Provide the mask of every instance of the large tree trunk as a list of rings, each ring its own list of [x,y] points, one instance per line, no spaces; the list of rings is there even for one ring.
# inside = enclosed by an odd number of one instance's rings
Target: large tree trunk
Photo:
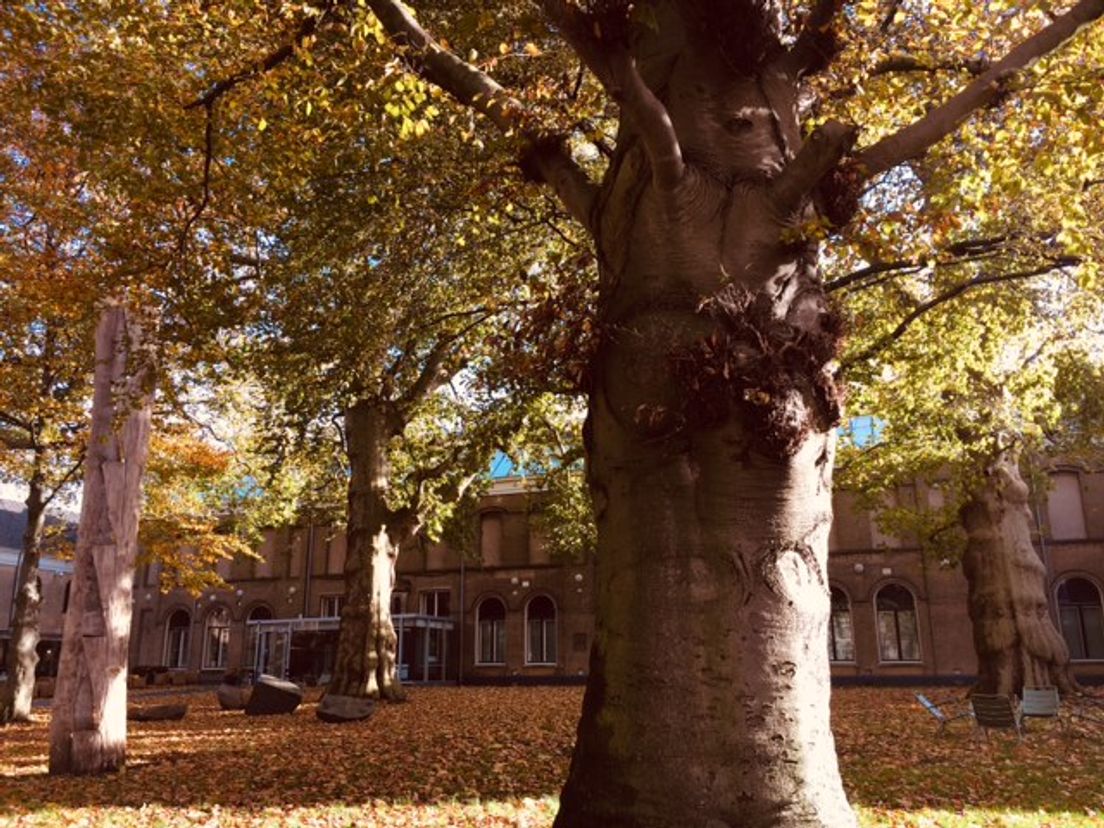
[[[128,647],[132,607],[132,588],[140,509],[141,484],[147,456],[150,425],[150,400],[145,384],[147,372],[135,367],[139,330],[121,306],[106,307],[96,331],[96,364],[91,430],[87,455],[74,573],[64,631],[58,681],[52,708],[49,767],[51,773],[89,774],[116,770],[124,764],[126,752],[126,690]]]
[[[12,634],[5,665],[7,676],[5,683],[0,688],[0,723],[29,721],[34,692],[36,667],[38,662],[37,647],[39,640],[39,612],[42,600],[39,588],[40,545],[45,519],[46,502],[44,497],[41,452],[36,452],[34,467],[26,500],[27,522],[22,538],[21,563],[17,576],[17,592],[12,623]]]
[[[1064,640],[1052,621],[1046,594],[1046,570],[1031,541],[1031,518],[1028,504],[1029,490],[1019,471],[1017,451],[1006,448],[986,469],[987,486],[975,493],[959,512],[968,539],[962,567],[968,582],[968,602],[978,663],[978,693],[1019,694],[1024,686],[1054,685],[1065,693],[1077,688],[1069,669],[1069,652]]]
[[[387,451],[390,439],[401,429],[395,412],[384,403],[359,402],[346,412],[345,424],[350,468],[348,495],[347,552],[345,570],[346,597],[342,612],[334,675],[328,689],[329,694],[359,698],[380,698],[397,701],[403,697],[397,669],[397,638],[390,613],[391,597],[399,548],[408,533],[406,522],[388,508],[386,500],[390,473]]]
[[[642,74],[670,114],[688,169],[668,188],[653,174],[631,120],[624,118],[617,152],[599,198],[600,323],[603,336],[594,364],[587,433],[589,474],[599,532],[596,635],[578,739],[556,822],[557,827],[808,826],[842,828],[856,824],[840,782],[829,715],[827,538],[831,520],[832,431],[840,412],[829,368],[839,337],[817,274],[817,242],[804,239],[802,226],[813,218],[807,198],[789,202],[771,179],[800,143],[793,82],[776,72],[748,68],[739,42],[727,53],[705,32],[688,28],[679,42],[665,18],[653,42],[634,47]]]

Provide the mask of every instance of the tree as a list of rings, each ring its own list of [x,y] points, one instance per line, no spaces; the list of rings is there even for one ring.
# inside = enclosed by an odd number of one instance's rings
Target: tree
[[[96,370],[81,512],[69,610],[66,616],[57,686],[52,706],[49,765],[50,773],[99,773],[120,768],[125,763],[127,659],[142,477],[149,446],[150,408],[147,371],[141,367],[141,329],[134,315],[118,304],[105,308],[96,332]]]
[[[515,257],[502,260],[501,268],[477,261],[481,249],[469,251],[449,243],[464,230],[465,215],[423,228],[410,227],[393,241],[360,213],[332,192],[325,203],[294,212],[279,234],[282,259],[269,265],[262,279],[270,298],[249,347],[249,369],[266,378],[280,428],[307,437],[336,426],[348,463],[346,591],[335,666],[323,712],[329,714],[333,705],[365,707],[348,699],[403,697],[396,668],[397,640],[390,616],[390,596],[399,549],[421,532],[437,532],[444,517],[487,464],[495,444],[504,439],[525,400],[491,395],[476,386],[487,331],[512,300],[509,292],[518,275]],[[342,244],[316,245],[314,239],[335,236],[335,216],[357,217],[357,225],[339,234]],[[403,202],[409,206],[417,197],[407,190]],[[531,247],[528,243],[513,254],[522,258]],[[364,198],[358,188],[349,197]]]
[[[598,348],[589,370],[588,475],[598,526],[598,618],[588,688],[570,775],[562,796],[558,825],[848,825],[854,820],[840,786],[829,729],[824,631],[829,608],[825,568],[833,445],[840,404],[831,371],[840,332],[817,269],[819,230],[825,223],[842,234],[851,223],[865,182],[894,170],[954,133],[973,113],[990,108],[1015,121],[1015,107],[1001,110],[1019,74],[1104,14],[1104,2],[1083,0],[1058,13],[1033,8],[1014,14],[1017,41],[918,117],[902,102],[873,108],[857,88],[841,94],[873,117],[871,136],[858,147],[852,126],[810,117],[805,83],[831,65],[846,32],[889,41],[873,3],[770,4],[541,2],[544,19],[513,17],[503,54],[560,50],[565,41],[620,111],[615,147],[596,188],[573,153],[592,132],[579,120],[542,125],[561,84],[535,82],[516,97],[481,67],[460,58],[395,0],[367,0],[375,18],[355,23],[365,31],[385,30],[405,63],[518,141],[524,172],[549,186],[594,241],[601,277],[597,310]],[[210,88],[239,85],[297,56],[335,6],[325,4],[304,14],[291,39]],[[955,4],[951,11],[992,35],[1002,10]],[[901,13],[935,40],[927,11],[894,2],[888,24]],[[457,17],[429,10],[425,26],[457,25]]]
[[[29,720],[38,658],[39,563],[43,545],[47,511],[56,498],[75,483],[81,465],[86,424],[84,408],[90,363],[89,340],[94,319],[89,298],[96,261],[81,237],[81,226],[88,221],[88,210],[77,200],[84,184],[71,156],[58,146],[57,136],[46,121],[40,120],[19,130],[12,124],[0,124],[0,182],[0,303],[5,309],[0,324],[0,477],[26,487],[26,526],[22,540],[12,621],[12,635],[5,666],[7,678],[0,688],[0,723]]]
[[[1031,490],[1041,483],[1022,473],[1023,460],[1055,455],[1074,448],[1068,403],[1058,395],[1059,366],[1071,363],[1083,322],[1099,313],[1099,302],[1080,292],[1070,277],[1056,270],[1030,286],[979,289],[966,314],[962,306],[923,317],[911,334],[883,352],[872,377],[864,371],[853,377],[853,403],[881,420],[877,441],[848,442],[842,453],[841,482],[864,493],[870,507],[881,510],[883,526],[899,536],[916,536],[927,554],[946,565],[961,561],[968,584],[968,601],[978,662],[978,692],[1016,694],[1026,685],[1055,685],[1065,692],[1074,689],[1066,646],[1050,615],[1044,566],[1032,542]],[[936,506],[894,501],[894,489],[919,480],[939,493]]]

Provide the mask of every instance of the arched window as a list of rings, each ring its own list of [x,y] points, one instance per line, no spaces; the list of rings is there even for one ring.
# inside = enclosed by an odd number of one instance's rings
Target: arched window
[[[1084,578],[1072,577],[1062,582],[1057,591],[1059,615],[1063,634],[1070,652],[1071,659],[1084,660],[1104,660],[1104,611],[1099,590],[1092,582]]]
[[[831,661],[848,662],[854,661],[854,650],[852,621],[848,597],[840,588],[832,587],[830,591],[831,599],[831,611],[829,629],[829,656]]]
[[[501,600],[493,597],[482,600],[477,610],[476,655],[477,664],[503,664],[505,660],[505,607]]]
[[[909,590],[898,584],[890,584],[879,590],[876,600],[877,631],[879,639],[880,657],[881,661],[920,661],[920,652],[917,619],[913,595]]]
[[[538,596],[530,600],[526,608],[527,645],[526,652],[526,664],[555,664],[557,659],[556,640],[556,608],[550,597]]]
[[[176,610],[170,617],[167,626],[166,633],[165,666],[172,668],[187,667],[190,620],[190,615],[184,610]]]
[[[217,607],[207,615],[205,627],[203,665],[204,669],[217,669],[226,667],[230,636],[230,613],[225,607]]]

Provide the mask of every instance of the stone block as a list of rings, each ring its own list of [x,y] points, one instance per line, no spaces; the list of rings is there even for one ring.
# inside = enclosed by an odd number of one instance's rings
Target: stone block
[[[374,711],[375,705],[373,699],[341,695],[327,694],[322,698],[316,711],[317,717],[324,722],[333,723],[340,723],[363,720],[369,718]]]
[[[250,689],[247,687],[235,686],[227,684],[221,684],[217,689],[216,694],[220,707],[224,710],[241,710],[245,708],[250,695]]]
[[[244,710],[246,715],[269,715],[291,713],[299,706],[303,697],[303,690],[293,683],[279,679],[273,676],[262,674],[257,680]]]
[[[128,707],[127,716],[128,720],[143,722],[152,721],[172,721],[184,719],[187,711],[187,704],[163,704],[158,705],[139,707]]]

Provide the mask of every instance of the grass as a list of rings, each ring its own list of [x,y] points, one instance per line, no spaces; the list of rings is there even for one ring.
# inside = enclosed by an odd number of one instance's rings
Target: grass
[[[369,722],[336,727],[319,723],[309,702],[292,716],[252,718],[218,709],[212,692],[181,697],[191,706],[184,722],[131,724],[126,773],[96,778],[52,778],[46,775],[47,713],[37,712],[33,723],[0,730],[0,826],[351,826],[549,826],[556,810],[555,796],[567,769],[581,697],[580,688],[413,688],[408,704],[381,707]],[[967,723],[953,723],[946,736],[936,736],[936,724],[905,689],[844,688],[833,694],[833,715],[844,782],[863,826],[915,828],[1082,828],[1104,825],[1104,730],[1074,729],[1068,737],[1048,723],[1037,724],[1023,743],[1001,733],[979,741]]]

